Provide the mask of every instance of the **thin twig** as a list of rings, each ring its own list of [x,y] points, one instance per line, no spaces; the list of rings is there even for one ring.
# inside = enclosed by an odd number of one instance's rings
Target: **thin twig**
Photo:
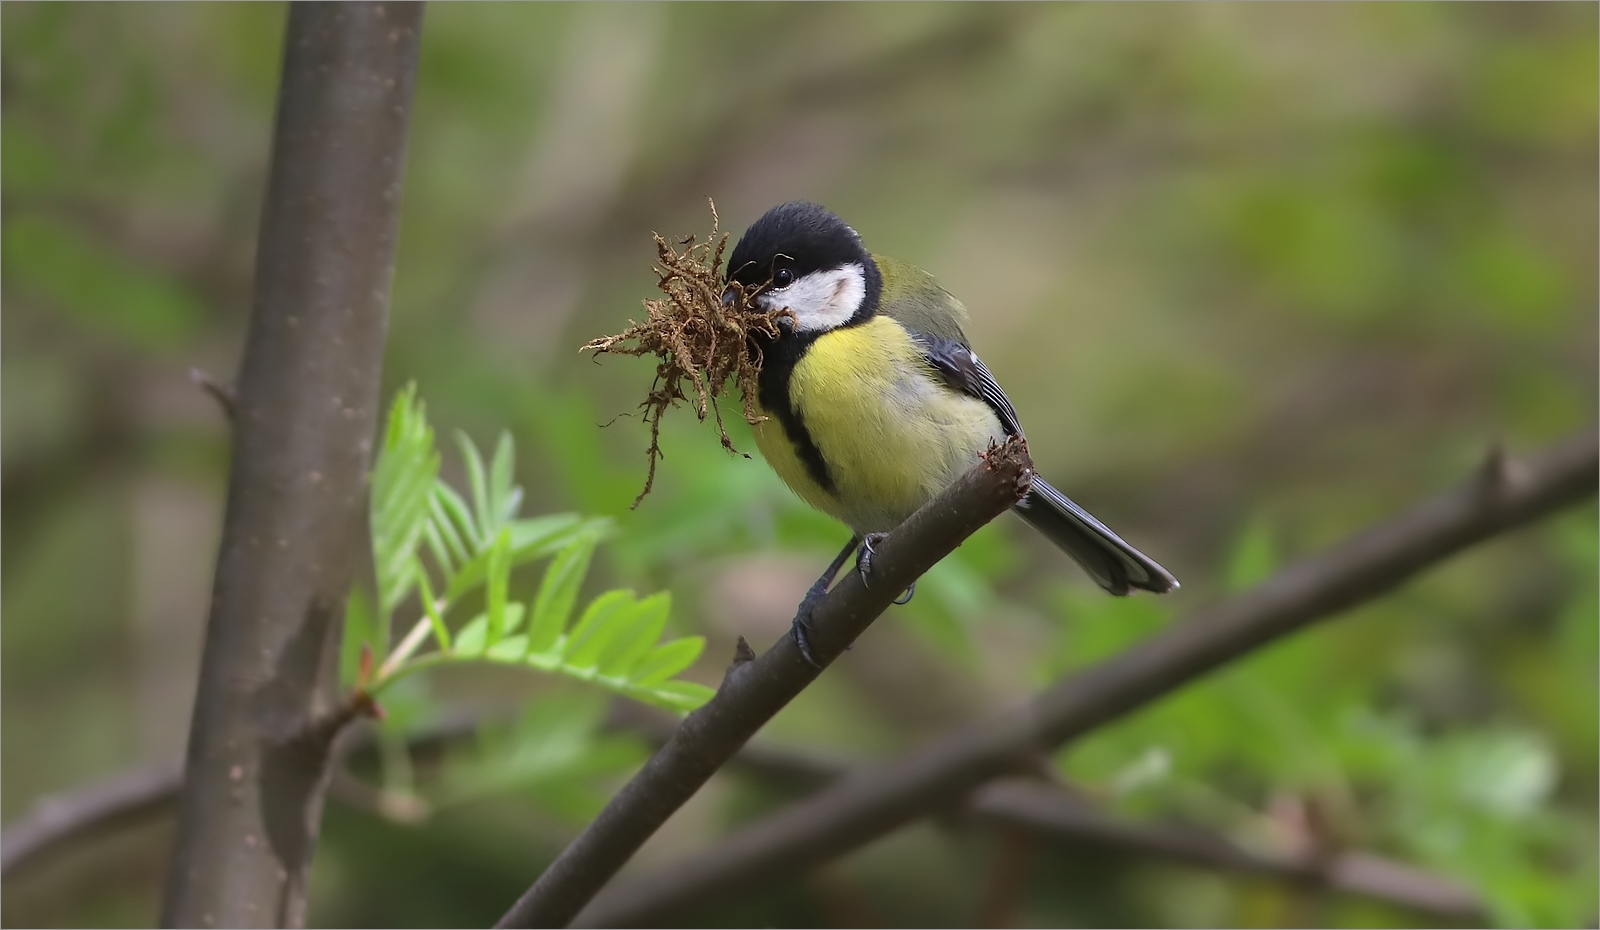
[[[109,832],[141,822],[153,815],[169,810],[183,784],[183,761],[175,759],[162,763],[129,770],[74,790],[46,796],[37,800],[22,818],[6,826],[0,838],[0,876],[7,876],[83,838]]]
[[[1176,860],[1198,866],[1279,879],[1351,893],[1458,921],[1481,921],[1486,918],[1480,899],[1468,888],[1427,871],[1371,853],[1345,851],[1330,858],[1262,855],[1245,849],[1212,832],[1180,825],[1135,823],[1113,815],[1059,787],[1023,779],[1003,779],[989,783],[971,796],[965,811],[977,820],[1060,840]]]
[[[725,902],[780,878],[796,875],[858,847],[918,817],[949,807],[982,783],[1017,766],[1031,754],[1046,751],[1152,701],[1237,658],[1312,623],[1382,595],[1431,566],[1483,540],[1524,525],[1593,494],[1600,475],[1596,434],[1592,429],[1520,464],[1491,455],[1491,466],[1461,486],[1282,571],[1244,595],[1200,612],[1093,668],[1064,680],[1019,708],[989,718],[894,761],[856,775],[733,834],[705,852],[612,889],[579,914],[580,926],[626,926],[668,923],[708,901]]]
[[[0,876],[6,877],[47,859],[62,850],[169,811],[183,786],[182,760],[169,761],[131,769],[81,787],[39,798],[22,817],[6,826],[0,836]],[[426,751],[442,743],[452,742],[474,735],[485,720],[478,715],[452,714],[408,738],[411,751]],[[376,746],[375,733],[371,728],[350,728],[335,746],[335,767],[373,752]]]
[[[687,717],[669,741],[607,806],[592,824],[558,857],[500,921],[499,926],[564,926],[676,809],[689,799],[758,729],[816,678],[820,670],[805,661],[791,636],[786,635],[758,659],[734,662],[713,699]],[[876,548],[870,589],[857,572],[847,573],[811,615],[810,649],[822,667],[834,660],[907,587],[976,530],[1015,504],[1026,490],[1032,471],[1024,442],[1014,440],[991,450],[981,463],[911,517]]]
[[[193,367],[190,371],[190,381],[216,401],[225,417],[232,424],[236,418],[236,398],[233,390],[217,381],[207,371]]]

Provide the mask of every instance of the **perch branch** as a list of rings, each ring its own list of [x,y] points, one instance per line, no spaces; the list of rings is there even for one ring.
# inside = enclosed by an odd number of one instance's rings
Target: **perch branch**
[[[1479,542],[1524,525],[1594,494],[1599,473],[1596,432],[1590,429],[1527,461],[1513,462],[1494,452],[1477,475],[1455,490],[1425,502],[1334,547],[1286,568],[1249,592],[1202,611],[1097,666],[1063,680],[1019,708],[991,717],[894,761],[854,775],[728,837],[705,852],[612,889],[580,913],[579,926],[628,926],[672,922],[705,901],[725,901],[835,858],[925,814],[950,807],[981,784],[1022,765],[1029,756],[1048,750],[1168,693],[1226,663],[1313,622],[1380,596],[1427,568]]]
[[[712,700],[685,719],[671,739],[609,803],[593,823],[548,867],[500,921],[499,926],[565,926],[642,844],[766,722],[816,678],[820,671],[805,661],[791,637],[786,635],[759,658],[737,657]],[[1024,442],[1015,440],[990,451],[981,463],[917,512],[876,548],[870,588],[857,572],[849,572],[817,607],[810,620],[812,654],[824,668],[866,629],[901,592],[973,532],[1016,503],[1025,490],[1032,471]]]

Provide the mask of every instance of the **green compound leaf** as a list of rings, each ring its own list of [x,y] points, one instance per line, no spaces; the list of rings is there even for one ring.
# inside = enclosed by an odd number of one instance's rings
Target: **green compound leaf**
[[[407,638],[408,656],[380,686],[433,664],[480,661],[516,664],[574,678],[629,697],[675,710],[690,710],[714,693],[702,685],[670,679],[696,661],[705,644],[699,636],[656,645],[667,625],[671,602],[665,592],[638,600],[630,590],[609,591],[594,599],[565,633],[597,546],[612,530],[612,520],[566,513],[519,519],[522,490],[514,485],[515,448],[509,433],[501,433],[488,469],[468,436],[457,434],[470,485],[471,503],[438,477],[440,457],[413,385],[395,398],[374,474],[372,493],[374,549],[379,558],[381,617],[357,590],[351,596],[340,658],[341,676],[352,684],[358,672],[363,644],[371,645],[379,662],[386,648],[387,614],[416,587],[420,588],[423,615]],[[509,600],[509,575],[518,564],[553,556],[533,603],[517,604]],[[485,586],[484,609],[453,636],[444,620],[449,608],[480,585]],[[424,544],[447,580],[439,597],[418,553]],[[438,651],[409,657],[429,627]]]
[[[530,653],[542,653],[556,648],[576,602],[578,591],[587,572],[597,540],[594,536],[582,536],[572,542],[551,561],[534,602],[528,634],[528,648]]]
[[[485,657],[491,660],[509,663],[518,663],[526,651],[525,635],[508,636],[491,646],[485,653]],[[522,605],[514,605],[520,609]],[[520,617],[520,611],[515,615]]]
[[[467,470],[472,499],[477,539],[481,541],[488,540],[494,533],[493,520],[490,511],[488,481],[482,457],[472,440],[463,432],[457,431],[458,445]]]
[[[572,656],[561,656],[559,647],[530,653],[526,635],[510,635],[486,647],[489,625],[487,613],[478,615],[457,633],[454,650],[443,658],[448,662],[485,661],[521,665],[583,681],[640,701],[683,713],[702,705],[715,691],[695,682],[668,679],[693,663],[704,649],[704,637],[687,637],[649,648],[637,670],[645,675],[632,677],[601,673],[591,652],[600,644],[616,643],[631,630],[650,629],[665,618],[666,598],[657,596],[635,603],[629,591],[612,591],[597,597],[578,624],[589,631]],[[521,621],[523,604],[506,604],[508,627],[513,628]]]
[[[438,648],[442,652],[447,653],[452,649],[451,637],[439,611],[439,605],[425,570],[419,561],[415,563],[419,592],[425,612],[435,636]]]
[[[607,647],[627,624],[616,622],[629,616],[628,610],[634,603],[633,592],[625,590],[613,590],[596,597],[585,610],[574,627],[564,650],[564,664],[580,669],[595,670]]]
[[[666,681],[691,666],[699,657],[705,646],[705,637],[693,636],[670,641],[654,647],[632,671],[631,683],[644,687],[651,687]]]
[[[609,534],[613,522],[605,518],[583,518],[573,514],[559,514],[546,517],[513,521],[508,525],[511,532],[511,566],[515,567],[555,553],[579,538],[587,536],[596,544]],[[451,579],[446,596],[453,603],[484,582],[487,565],[487,552],[469,558]]]
[[[515,661],[521,658],[521,650],[525,645],[520,636],[504,638],[497,642],[489,642],[489,619],[487,613],[480,613],[467,622],[455,636],[454,647],[447,659],[454,660],[462,659],[493,658],[505,661]],[[514,629],[521,625],[524,614],[524,605],[515,602],[506,604],[504,621],[508,629]],[[513,655],[506,654],[505,643],[516,640],[517,652]]]
[[[624,692],[640,700],[675,711],[688,712],[697,709],[711,699],[716,693],[714,689],[698,683],[680,680],[667,682],[645,688],[634,685],[624,689]]]
[[[501,432],[490,467],[488,493],[488,515],[495,531],[513,518],[520,506],[521,489],[513,486],[515,453],[513,440],[508,430]]]
[[[648,654],[664,631],[670,611],[671,602],[670,593],[660,592],[635,603],[614,619],[612,624],[618,629],[598,659],[598,671],[601,676],[628,679],[630,673]]]
[[[437,517],[437,502],[430,493],[430,514],[424,528],[424,540],[440,569],[449,577],[455,575],[458,558],[454,558],[439,528]]]
[[[433,491],[434,520],[460,560],[464,562],[478,555],[484,544],[465,502],[455,491],[442,481],[436,481]]]
[[[379,617],[388,618],[395,607],[409,594],[415,580],[414,559],[429,523],[432,490],[440,464],[431,428],[425,418],[425,405],[415,399],[414,382],[396,396],[388,421],[383,448],[379,452],[371,480],[371,529],[379,598]]]
[[[506,622],[506,601],[510,570],[510,529],[502,529],[487,554],[486,589],[487,643],[491,646],[500,640],[509,632]]]
[[[519,564],[553,554],[581,536],[592,536],[597,543],[610,536],[614,522],[607,517],[585,518],[568,513],[511,521],[513,562]]]

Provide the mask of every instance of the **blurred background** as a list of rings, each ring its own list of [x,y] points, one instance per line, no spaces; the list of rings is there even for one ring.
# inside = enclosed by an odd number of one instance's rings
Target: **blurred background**
[[[1467,475],[1494,441],[1528,452],[1596,420],[1597,12],[1593,4],[436,5],[426,12],[383,392],[416,381],[440,436],[514,434],[527,514],[573,510],[618,518],[589,585],[674,593],[673,630],[711,638],[693,677],[714,685],[740,633],[762,646],[782,633],[801,593],[846,534],[798,504],[761,462],[727,455],[686,409],[668,418],[655,492],[629,511],[644,478],[647,429],[631,412],[650,384],[650,362],[579,355],[577,345],[623,326],[653,291],[651,235],[708,231],[708,194],[733,234],[779,201],[810,198],[840,212],[876,250],[925,266],[972,308],[970,336],[1021,412],[1040,471],[1183,580],[1177,596],[1110,600],[1021,522],[1005,517],[961,548],[763,733],[772,744],[831,757],[882,759],[1000,707]],[[226,423],[189,370],[231,380],[243,338],[284,26],[282,4],[11,3],[0,8],[3,202],[3,662],[0,814],[10,823],[41,795],[183,753],[229,462]],[[1318,844],[1371,850],[1460,880],[1480,894],[1495,925],[1594,926],[1597,864],[1596,512],[1593,502],[1454,559],[1387,598],[1256,655],[1058,753],[1061,774],[1128,820],[1185,821],[1269,852]],[[397,729],[446,714],[538,712],[439,755],[361,775],[413,804],[330,804],[313,877],[313,925],[455,926],[491,923],[649,750],[639,737],[599,730],[599,697],[527,673],[454,671],[396,697]],[[951,821],[911,827],[779,888],[704,911],[707,925],[1417,925],[1440,919],[1371,901],[1069,844],[1030,845]],[[151,925],[172,825],[161,819],[7,879],[6,925]],[[787,797],[759,779],[723,773],[647,846],[629,872],[696,850]],[[463,474],[447,441],[445,477]]]

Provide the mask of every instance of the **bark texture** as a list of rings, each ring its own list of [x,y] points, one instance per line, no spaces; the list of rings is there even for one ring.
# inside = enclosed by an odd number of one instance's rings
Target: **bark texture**
[[[306,882],[319,825],[330,744],[337,728],[320,721],[334,702],[336,643],[344,602],[365,537],[367,478],[376,421],[406,136],[416,66],[421,4],[305,3],[290,5],[269,181],[262,213],[251,318],[234,400],[232,460],[225,520],[187,757],[178,833],[161,921],[168,926],[299,926],[304,920]]]

